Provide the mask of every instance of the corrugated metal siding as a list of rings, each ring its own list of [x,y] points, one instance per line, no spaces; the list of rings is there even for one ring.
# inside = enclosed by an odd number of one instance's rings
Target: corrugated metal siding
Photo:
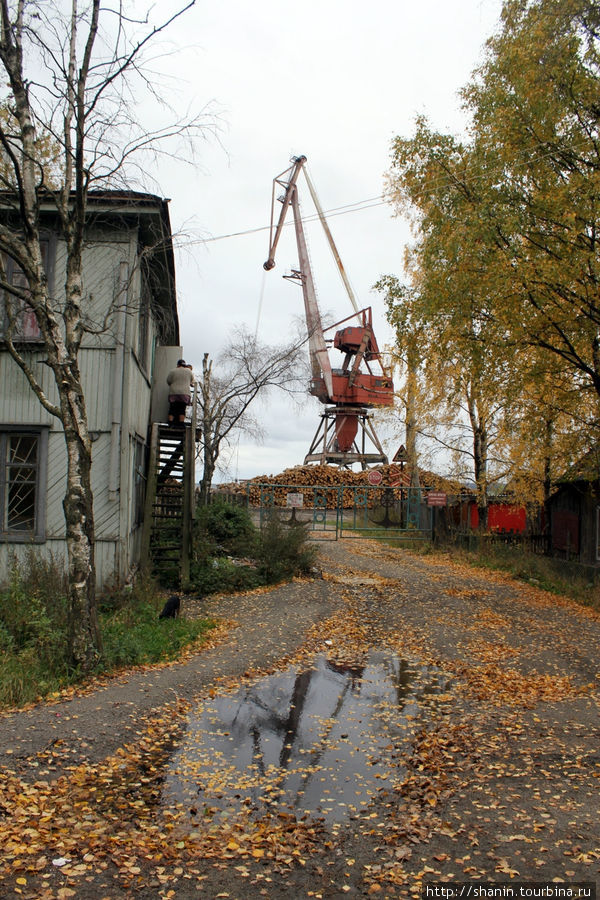
[[[48,559],[52,556],[59,566],[65,567],[66,551],[64,541],[48,541],[44,544],[32,546],[25,544],[0,544],[0,581],[8,578],[15,558],[22,564],[26,563],[30,548],[38,557]],[[98,590],[115,578],[116,568],[116,546],[114,542],[97,541],[95,548],[96,580]],[[117,573],[118,578],[122,578],[127,574],[127,570]]]
[[[65,525],[63,508],[62,504],[65,492],[67,457],[63,432],[50,432],[48,442],[47,496],[46,507],[46,534],[48,539],[59,538],[64,538],[65,532]]]
[[[148,432],[150,411],[151,390],[147,379],[140,370],[132,354],[129,358],[129,373],[126,384],[127,395],[125,399],[125,408],[128,412],[125,420],[130,434],[136,434],[146,440]]]
[[[83,312],[93,332],[84,336],[83,347],[115,346],[114,321],[110,321],[106,330],[106,316],[114,305],[119,292],[120,263],[125,262],[132,268],[132,260],[135,260],[135,232],[123,234],[122,238],[115,237],[114,233],[109,237],[99,233],[97,243],[88,236],[87,244],[82,254],[84,298]],[[59,245],[57,251],[56,284],[62,286],[66,276],[64,246]]]
[[[90,431],[107,431],[111,429],[113,391],[118,387],[114,383],[114,349],[110,348],[105,349],[96,348],[92,349],[81,349],[80,354],[80,367],[82,382],[84,388],[89,427]]]
[[[119,500],[110,500],[107,486],[110,461],[110,434],[102,434],[93,445],[92,470],[92,488],[94,495],[94,515],[96,535],[97,539],[108,539],[119,540]]]
[[[80,354],[80,369],[84,389],[90,431],[94,433],[92,479],[96,536],[96,562],[99,585],[119,574],[121,578],[130,572],[131,563],[139,558],[141,528],[133,527],[133,434],[146,441],[150,415],[151,387],[149,383],[153,358],[153,345],[157,331],[154,321],[150,323],[148,372],[142,371],[136,357],[138,344],[140,277],[136,267],[137,233],[133,230],[117,235],[113,232],[96,233],[97,243],[88,234],[88,245],[84,252],[84,285],[88,298],[84,312],[92,326],[101,326],[119,290],[120,264],[125,261],[129,267],[128,299],[129,311],[125,317],[125,343],[123,384],[116,384],[115,354],[117,317],[111,320],[110,328],[103,335],[86,335]],[[66,479],[66,449],[58,421],[43,409],[22,373],[7,353],[0,352],[0,382],[3,386],[0,402],[0,424],[49,424],[47,501],[46,508],[46,544],[36,546],[36,552],[65,556],[63,501]],[[123,389],[123,398],[118,460],[119,492],[114,500],[110,498],[108,489],[111,463],[111,433],[113,414],[113,399]],[[59,297],[65,281],[65,245],[58,243],[54,271],[54,294]],[[13,552],[22,557],[27,549],[23,545],[3,543],[0,547],[0,577],[7,574]],[[51,369],[36,362],[36,372],[53,403],[58,400]],[[35,351],[34,358],[43,359],[44,351]]]
[[[0,423],[5,424],[26,424],[35,425],[39,424],[48,425],[55,421],[54,417],[42,407],[22,371],[7,352],[0,352],[0,382],[2,389],[0,400]],[[55,403],[57,399],[57,393],[54,383],[54,376],[50,369],[39,361],[45,357],[43,353],[37,352],[32,355],[32,367],[51,402]]]
[[[120,581],[127,573],[126,569],[119,568],[118,561],[118,544],[113,541],[105,541],[97,540],[95,547],[96,581],[99,589],[114,580]]]

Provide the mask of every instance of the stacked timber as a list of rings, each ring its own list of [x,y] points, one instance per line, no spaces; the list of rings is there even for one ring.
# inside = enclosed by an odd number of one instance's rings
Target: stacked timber
[[[369,485],[368,476],[373,470],[356,472],[334,466],[320,465],[291,467],[276,475],[260,475],[243,484],[224,485],[220,488],[228,493],[249,493],[250,506],[258,506],[270,501],[276,506],[286,506],[288,493],[302,493],[305,506],[315,506],[315,491],[319,492],[319,503],[330,509],[337,507],[341,490],[343,507],[350,508],[357,504],[357,496],[361,491],[369,506],[380,502],[377,496],[382,489],[391,486],[409,485],[406,474],[401,472],[399,466],[382,466],[377,469],[381,474],[381,488],[376,489]],[[365,495],[364,489],[368,486],[370,491]]]
[[[357,472],[334,466],[321,465],[299,466],[287,469],[276,475],[264,475],[258,476],[245,483],[225,484],[219,486],[219,490],[227,493],[249,495],[250,506],[258,506],[272,503],[276,506],[286,507],[288,493],[302,493],[305,505],[311,507],[315,504],[315,491],[319,491],[319,503],[330,509],[336,508],[341,494],[341,501],[344,508],[351,508],[363,502],[370,507],[381,505],[384,490],[393,490],[395,500],[401,500],[402,490],[411,486],[410,472],[395,463]],[[436,474],[420,470],[419,481],[421,487],[458,493],[460,486]],[[371,484],[369,477],[375,471],[381,474],[381,482],[377,485]]]

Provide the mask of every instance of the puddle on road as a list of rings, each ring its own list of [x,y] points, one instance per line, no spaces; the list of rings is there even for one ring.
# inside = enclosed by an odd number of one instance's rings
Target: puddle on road
[[[345,667],[319,656],[311,668],[292,668],[265,678],[232,694],[205,701],[189,719],[187,735],[170,762],[163,787],[162,806],[187,808],[195,822],[209,815],[216,822],[236,815],[243,809],[257,812],[292,813],[298,817],[308,815],[337,823],[364,810],[378,791],[392,786],[402,775],[397,760],[408,748],[417,712],[424,696],[446,690],[447,682],[437,671],[426,667],[410,667],[408,663],[391,654],[371,652],[361,668]]]

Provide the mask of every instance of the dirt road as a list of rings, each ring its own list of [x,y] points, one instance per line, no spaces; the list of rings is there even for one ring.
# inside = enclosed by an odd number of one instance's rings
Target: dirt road
[[[600,871],[599,616],[532,587],[458,566],[446,559],[414,556],[364,540],[322,544],[322,578],[235,597],[216,598],[188,611],[218,616],[229,623],[219,643],[178,665],[126,674],[84,694],[0,718],[0,893],[2,897],[60,898],[193,897],[415,897],[439,884],[503,885],[501,896],[518,896],[519,884],[535,883],[546,892],[577,883],[598,885]]]

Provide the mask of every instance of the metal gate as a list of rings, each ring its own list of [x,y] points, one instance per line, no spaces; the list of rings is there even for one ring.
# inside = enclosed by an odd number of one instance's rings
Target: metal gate
[[[307,526],[311,533],[311,538],[318,540],[337,540],[339,535],[339,515],[337,487],[272,484],[257,484],[253,483],[253,493],[258,489],[259,493],[259,519],[261,527],[265,524],[269,517],[275,514],[283,521],[291,525],[300,524]]]
[[[335,540],[339,538],[384,537],[388,541],[403,542],[431,540],[432,534],[432,509],[426,502],[427,490],[418,488],[360,485],[306,485],[260,484],[252,483],[252,502],[248,487],[248,506],[255,509],[258,500],[258,515],[261,526],[273,515],[290,524],[303,524],[310,530],[312,540]]]

